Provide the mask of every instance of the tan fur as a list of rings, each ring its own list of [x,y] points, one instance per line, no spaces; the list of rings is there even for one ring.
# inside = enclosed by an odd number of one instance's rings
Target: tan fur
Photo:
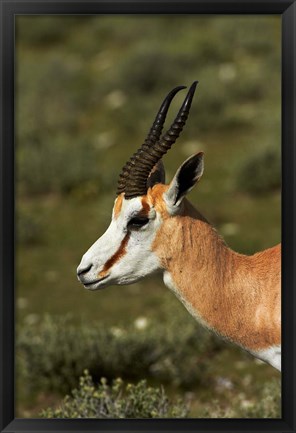
[[[231,250],[219,236],[215,230],[185,198],[180,214],[176,216],[170,216],[162,197],[167,187],[160,184],[149,190],[145,199],[162,215],[163,223],[156,235],[152,248],[159,258],[164,270],[169,272],[181,297],[211,329],[249,350],[257,351],[279,344],[281,339],[280,304],[281,282],[281,246],[277,246],[251,256],[241,255]]]
[[[149,205],[154,207],[156,211],[160,213],[163,219],[169,217],[169,214],[167,210],[166,205],[162,198],[164,193],[167,189],[169,185],[160,184],[156,184],[153,188],[149,188],[147,194],[147,196],[142,197],[142,206],[144,202],[149,204]]]
[[[119,195],[115,201],[114,208],[114,215],[115,219],[118,218],[119,215],[122,207],[123,199],[124,194],[123,193]]]

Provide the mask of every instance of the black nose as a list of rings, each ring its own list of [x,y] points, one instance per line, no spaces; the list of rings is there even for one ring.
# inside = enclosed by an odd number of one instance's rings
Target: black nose
[[[77,275],[80,276],[87,273],[92,267],[93,265],[92,264],[88,265],[89,266],[83,268],[79,268],[77,271]]]

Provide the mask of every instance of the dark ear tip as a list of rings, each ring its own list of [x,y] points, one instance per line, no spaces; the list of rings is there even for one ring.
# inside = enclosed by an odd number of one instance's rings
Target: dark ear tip
[[[185,161],[182,165],[182,167],[186,170],[190,169],[189,170],[189,171],[193,170],[194,172],[197,170],[202,170],[203,172],[204,164],[204,152],[199,152],[194,154]]]
[[[192,160],[200,160],[200,161],[204,159],[204,153],[205,152],[201,151],[199,152],[198,152],[192,155]]]

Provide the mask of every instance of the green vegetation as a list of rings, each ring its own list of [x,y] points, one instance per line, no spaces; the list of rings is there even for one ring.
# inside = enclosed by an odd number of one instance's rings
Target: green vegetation
[[[222,405],[217,402],[204,406],[203,410],[203,414],[199,415],[202,417],[209,418],[277,418],[281,416],[281,393],[279,381],[274,379],[263,386],[263,388],[258,388],[257,402],[255,403],[245,399],[243,395],[239,395],[233,406],[227,405]]]
[[[175,297],[165,287],[159,277],[153,277],[130,286],[114,287],[95,293],[85,291],[76,279],[76,268],[84,252],[104,232],[110,220],[118,175],[124,163],[143,141],[162,99],[172,87],[199,79],[199,85],[186,128],[174,148],[164,159],[168,182],[184,159],[202,149],[205,153],[205,173],[199,185],[190,193],[190,199],[215,226],[233,249],[248,254],[276,244],[280,239],[280,23],[279,17],[173,16],[18,16],[16,20],[17,72],[16,128],[17,292],[17,417],[35,417],[47,406],[57,407],[64,395],[78,386],[79,378],[87,368],[96,384],[105,376],[110,382],[121,376],[124,381],[135,383],[145,379],[148,386],[164,387],[170,399],[180,398],[190,405],[190,417],[216,416],[279,417],[280,374],[269,366],[258,362],[231,345],[221,342],[199,327]],[[184,92],[173,101],[167,124],[172,120],[183,98]],[[75,410],[74,397],[65,404],[69,415]],[[140,331],[134,325],[140,320],[148,326]],[[145,386],[142,382],[139,388],[132,388],[139,397]]]
[[[280,417],[280,375],[270,367],[256,361],[243,352],[233,348],[199,327],[194,320],[184,320],[184,315],[173,317],[163,316],[162,322],[141,317],[124,327],[105,327],[104,322],[88,325],[83,322],[76,324],[73,317],[46,316],[41,320],[36,319],[23,323],[18,333],[17,348],[17,361],[18,381],[21,385],[21,395],[23,400],[34,397],[34,409],[24,412],[39,416],[39,397],[46,395],[59,405],[62,397],[76,387],[83,372],[87,369],[94,382],[99,383],[103,377],[111,383],[119,377],[126,382],[140,384],[131,390],[144,392],[140,402],[150,407],[149,393],[145,384],[141,381],[144,377],[149,387],[161,384],[172,399],[178,398],[188,409],[188,416],[208,417],[212,416],[223,417],[256,417],[259,413],[263,417]],[[72,401],[68,396],[60,408],[44,412],[42,416],[58,417],[62,414],[66,417],[77,416],[78,402],[82,403],[79,415],[101,417],[97,407],[97,399],[102,397],[101,393],[94,395],[95,389],[85,384],[90,381],[88,374],[79,390],[74,392]],[[112,406],[117,404],[117,392],[111,399],[110,418],[119,416]],[[85,412],[85,403],[90,401],[89,411]],[[158,390],[156,395],[166,396]],[[228,406],[230,399],[236,403]],[[229,362],[233,363],[229,372]],[[215,398],[210,397],[214,392]]]
[[[16,229],[17,233],[17,243],[24,245],[31,246],[35,244],[40,244],[42,241],[44,229],[40,220],[37,215],[32,215],[31,212],[26,210],[25,208],[21,207],[19,210],[17,217],[17,225]]]
[[[101,379],[101,384],[95,385],[89,373],[85,371],[79,382],[79,388],[72,391],[72,396],[67,395],[57,408],[49,408],[42,411],[41,416],[45,418],[173,418],[180,418],[189,417],[189,406],[179,401],[172,404],[162,388],[148,387],[145,380],[135,384],[126,384],[119,378],[113,381],[112,385],[108,385],[106,379]],[[205,418],[277,418],[280,414],[281,396],[278,382],[274,380],[268,383],[263,389],[259,390],[259,404],[255,404],[250,401],[245,400],[241,394],[231,407],[223,407],[216,401],[214,402],[215,408],[211,405],[206,405],[199,416]]]
[[[80,379],[80,384],[79,389],[72,390],[72,397],[66,396],[61,406],[56,409],[48,409],[42,412],[42,417],[47,418],[184,418],[188,412],[187,408],[180,402],[176,404],[171,404],[165,393],[163,388],[148,387],[145,380],[143,380],[135,385],[131,384],[124,385],[123,381],[119,378],[113,381],[112,386],[108,385],[106,379],[101,379],[101,383],[97,386],[95,386],[90,375],[85,370],[85,374]]]
[[[259,194],[268,193],[271,191],[279,190],[281,186],[281,168],[279,164],[280,158],[280,148],[277,146],[270,146],[265,149],[260,150],[260,152],[249,158],[240,169],[238,176],[238,186],[242,191],[246,191],[253,194]]]
[[[68,392],[75,386],[80,375],[86,367],[94,379],[98,380],[102,377],[109,379],[119,376],[125,379],[139,380],[144,376],[161,382],[186,388],[204,381],[208,363],[207,359],[219,350],[221,344],[213,335],[206,333],[193,321],[185,322],[178,320],[171,320],[166,323],[152,322],[142,317],[128,327],[105,327],[103,322],[90,326],[83,323],[73,324],[73,318],[46,316],[43,320],[32,324],[26,324],[20,328],[17,344],[17,351],[25,382],[29,390],[45,390],[59,392]]]

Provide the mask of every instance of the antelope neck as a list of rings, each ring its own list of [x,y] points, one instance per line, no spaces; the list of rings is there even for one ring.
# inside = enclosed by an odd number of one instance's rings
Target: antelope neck
[[[166,274],[169,274],[165,282],[177,295],[191,314],[204,325],[230,340],[249,350],[261,350],[280,343],[280,312],[276,307],[276,300],[280,293],[278,289],[280,268],[275,281],[268,281],[269,269],[264,268],[265,254],[272,258],[275,268],[280,249],[276,247],[253,256],[247,256],[236,253],[227,246],[214,229],[193,207],[189,202],[185,202],[182,214],[165,220],[157,234],[154,242],[153,249],[158,256]],[[264,301],[264,289],[267,283],[274,296],[271,305],[267,305]]]

